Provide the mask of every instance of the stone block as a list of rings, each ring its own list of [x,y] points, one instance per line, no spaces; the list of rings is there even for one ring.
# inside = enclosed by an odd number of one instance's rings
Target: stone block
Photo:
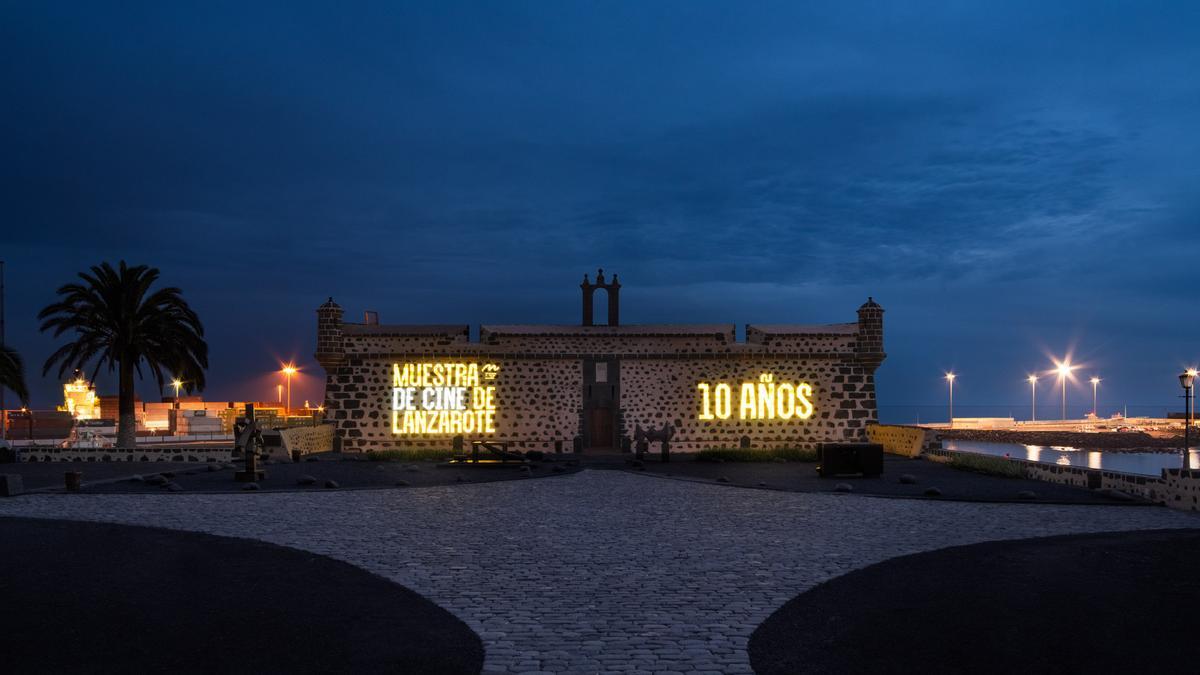
[[[0,474],[0,497],[16,496],[24,493],[22,476],[15,474]]]

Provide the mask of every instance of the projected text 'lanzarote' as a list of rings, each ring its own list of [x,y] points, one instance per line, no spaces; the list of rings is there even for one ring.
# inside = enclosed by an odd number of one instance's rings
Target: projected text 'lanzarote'
[[[393,364],[392,413],[392,433],[398,435],[434,434],[439,435],[476,434],[491,434],[495,432],[496,388],[493,383],[500,369],[494,364],[440,362]]]

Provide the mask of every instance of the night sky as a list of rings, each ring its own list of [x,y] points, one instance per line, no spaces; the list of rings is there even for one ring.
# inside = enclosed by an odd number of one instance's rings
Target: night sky
[[[315,362],[315,308],[331,294],[355,321],[365,309],[378,310],[384,323],[577,323],[581,275],[601,267],[621,274],[623,323],[813,323],[850,321],[869,294],[885,307],[887,360],[878,374],[881,406],[944,405],[944,370],[956,370],[956,412],[1027,413],[1027,376],[1072,349],[1082,377],[1070,391],[1076,413],[1090,405],[1090,374],[1102,376],[1101,413],[1138,405],[1179,407],[1178,370],[1200,360],[1200,2],[754,3],[671,2],[335,3],[114,3],[0,2],[0,82],[3,86],[1,258],[7,262],[7,338],[26,358],[37,407],[58,403],[59,384],[39,371],[55,342],[38,332],[35,315],[76,272],[104,260],[156,265],[202,315],[211,347],[208,399],[272,398],[279,358],[295,358],[308,375],[295,383],[294,403],[320,398],[323,382]],[[1057,404],[1048,379],[1039,397]]]

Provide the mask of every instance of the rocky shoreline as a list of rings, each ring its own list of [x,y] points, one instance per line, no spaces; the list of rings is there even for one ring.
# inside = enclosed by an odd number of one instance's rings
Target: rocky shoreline
[[[1122,452],[1178,452],[1183,446],[1182,436],[1158,437],[1141,432],[1083,432],[994,430],[960,429],[956,430],[940,429],[935,432],[941,439],[1001,443],[1013,443],[1027,445],[1071,447],[1086,449]]]

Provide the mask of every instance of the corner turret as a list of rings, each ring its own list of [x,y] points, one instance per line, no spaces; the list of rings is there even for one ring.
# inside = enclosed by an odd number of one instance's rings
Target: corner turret
[[[858,328],[855,351],[856,361],[873,370],[877,368],[886,357],[883,347],[883,308],[870,297],[858,310]]]
[[[317,309],[317,350],[314,356],[318,362],[329,374],[343,363],[345,359],[345,352],[342,327],[343,309],[330,298]]]

